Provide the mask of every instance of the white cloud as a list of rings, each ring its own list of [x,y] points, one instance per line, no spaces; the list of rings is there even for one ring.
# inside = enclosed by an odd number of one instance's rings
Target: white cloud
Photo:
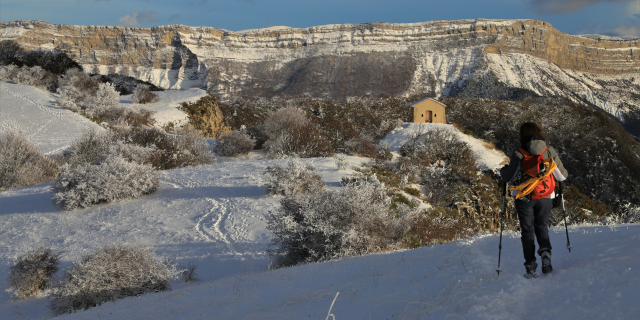
[[[611,36],[622,37],[640,37],[640,25],[638,24],[624,24],[604,31],[603,34]]]
[[[143,11],[137,11],[125,16],[121,17],[118,22],[118,25],[132,27],[138,26],[142,23],[146,23],[155,22],[159,21],[155,11],[145,10]]]

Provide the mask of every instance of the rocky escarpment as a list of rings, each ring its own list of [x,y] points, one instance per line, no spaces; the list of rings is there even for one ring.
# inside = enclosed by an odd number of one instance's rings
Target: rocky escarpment
[[[529,94],[563,96],[575,100],[589,101],[615,114],[634,108],[640,108],[640,55],[639,40],[599,40],[563,34],[547,23],[533,20],[485,20],[480,19],[406,24],[375,23],[319,26],[308,28],[273,27],[235,32],[215,28],[174,25],[145,28],[58,25],[40,21],[17,21],[0,23],[0,39],[14,39],[26,48],[67,51],[90,72],[127,74],[166,88],[204,87],[221,98],[286,96],[309,94],[315,97],[344,99],[350,96],[371,95],[405,95],[419,93],[510,98]]]

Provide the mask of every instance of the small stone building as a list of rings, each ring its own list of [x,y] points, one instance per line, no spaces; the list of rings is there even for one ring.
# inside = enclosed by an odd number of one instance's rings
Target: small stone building
[[[413,109],[413,123],[446,123],[446,119],[445,110],[446,106],[440,102],[432,98],[426,98],[410,105]]]

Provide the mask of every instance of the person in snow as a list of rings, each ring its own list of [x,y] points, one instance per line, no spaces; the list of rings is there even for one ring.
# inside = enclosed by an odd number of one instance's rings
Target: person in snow
[[[557,195],[553,191],[549,196],[539,199],[532,199],[530,194],[515,201],[515,205],[521,228],[521,238],[525,262],[526,274],[528,278],[537,276],[536,271],[538,264],[536,263],[534,238],[536,238],[539,246],[538,254],[540,255],[542,263],[542,271],[545,275],[553,270],[551,263],[551,246],[548,233],[548,222],[554,199]],[[568,174],[554,148],[547,145],[543,135],[543,128],[535,122],[526,122],[520,126],[520,136],[521,148],[533,155],[541,155],[545,158],[552,158],[558,167],[553,171],[553,176],[558,183],[566,180]],[[516,149],[510,158],[510,163],[502,168],[500,172],[503,181],[510,184],[522,173],[522,163],[525,155]]]

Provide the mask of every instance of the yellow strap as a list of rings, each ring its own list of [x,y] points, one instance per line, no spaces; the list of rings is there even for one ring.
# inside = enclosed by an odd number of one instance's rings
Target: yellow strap
[[[516,199],[527,195],[531,193],[535,188],[538,184],[545,180],[548,176],[552,174],[555,169],[556,169],[557,165],[551,158],[546,158],[543,163],[549,164],[543,176],[533,177],[520,184],[516,186],[510,186],[509,189],[511,191],[516,191]]]

